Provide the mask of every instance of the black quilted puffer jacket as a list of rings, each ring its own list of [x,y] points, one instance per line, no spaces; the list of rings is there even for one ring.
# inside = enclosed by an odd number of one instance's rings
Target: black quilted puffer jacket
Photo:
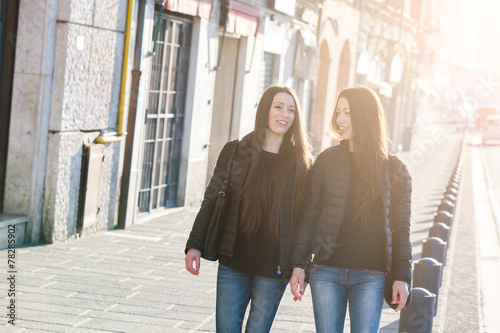
[[[294,267],[304,267],[311,253],[315,255],[315,261],[322,261],[328,259],[331,255],[335,245],[344,215],[351,174],[351,167],[348,160],[348,141],[342,141],[341,145],[329,148],[320,154],[313,165],[308,182],[308,189],[303,213],[300,220],[292,256],[292,263]],[[384,206],[386,243],[386,269],[392,271],[394,279],[411,282],[411,273],[412,249],[410,237],[411,195],[412,190],[411,177],[404,163],[395,156],[391,156],[392,161],[387,163],[382,175],[383,179],[381,197]]]
[[[251,159],[252,149],[251,145],[253,132],[244,137],[237,145],[236,157],[232,168],[231,181],[227,205],[227,218],[225,227],[222,238],[219,254],[229,256],[233,255],[234,247],[237,234],[240,209],[240,199],[235,195],[241,191],[248,174]],[[204,237],[214,209],[219,189],[226,176],[228,164],[236,141],[231,141],[224,146],[219,156],[213,175],[205,192],[204,198],[200,209],[195,219],[194,224],[185,248],[186,254],[190,247],[202,251]],[[283,271],[290,267],[290,257],[294,239],[293,226],[292,208],[294,185],[294,173],[295,168],[291,164],[287,177],[284,190],[282,204],[282,217],[280,233],[280,254],[279,261],[280,269]]]

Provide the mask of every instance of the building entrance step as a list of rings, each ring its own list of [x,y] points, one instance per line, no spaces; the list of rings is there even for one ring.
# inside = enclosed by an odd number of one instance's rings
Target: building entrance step
[[[15,246],[17,247],[26,243],[26,231],[28,223],[28,216],[21,215],[9,214],[0,213],[0,250],[8,248],[9,240],[9,234],[13,234],[10,239],[15,239]]]

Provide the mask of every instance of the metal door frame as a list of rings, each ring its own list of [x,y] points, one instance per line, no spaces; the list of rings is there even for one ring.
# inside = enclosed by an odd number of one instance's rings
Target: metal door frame
[[[151,68],[146,100],[147,107],[144,116],[144,132],[141,142],[141,166],[139,174],[140,180],[137,198],[138,214],[147,214],[162,208],[177,207],[176,199],[179,181],[180,153],[185,113],[187,82],[192,21],[163,13],[159,27],[159,36],[156,42],[156,51],[151,60]],[[183,38],[187,38],[188,42],[179,43],[180,36],[179,25],[185,26]],[[185,80],[178,91],[177,89],[179,75],[183,70],[185,74]],[[180,103],[175,99],[179,94],[183,94],[180,108],[175,107],[174,103]],[[159,72],[153,70],[153,66],[158,63],[158,56],[161,56]],[[186,69],[182,67],[182,53],[187,59]],[[157,107],[154,113],[149,112],[151,106]],[[176,187],[174,198],[172,198],[172,187]],[[157,94],[156,100],[152,99],[152,94]],[[175,111],[171,114],[170,104]],[[159,13],[155,14],[155,22],[158,17]],[[155,123],[148,128],[150,121]],[[172,73],[176,75],[172,82]],[[159,83],[155,88],[152,84]],[[175,48],[176,52],[170,52]],[[176,66],[174,73],[172,68]],[[168,151],[164,145],[168,145]],[[173,36],[177,40],[172,40]]]

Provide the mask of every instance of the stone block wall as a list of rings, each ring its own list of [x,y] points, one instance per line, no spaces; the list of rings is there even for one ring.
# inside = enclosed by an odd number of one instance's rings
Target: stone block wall
[[[50,120],[50,129],[61,131],[82,130],[89,131],[99,129],[116,128],[119,101],[120,83],[124,44],[124,24],[119,24],[123,30],[114,31],[98,27],[93,24],[93,16],[89,18],[85,14],[88,10],[88,2],[84,2],[80,11],[68,6],[76,1],[72,1],[65,4],[59,12],[55,53],[54,83],[52,97],[52,110]],[[123,17],[115,17],[120,13],[116,12],[114,17],[107,17],[110,22],[121,21]],[[97,23],[103,25],[100,18],[101,13],[97,14],[97,6],[95,6],[96,19]],[[76,22],[60,20],[75,17]],[[127,1],[121,0],[125,5]],[[121,14],[126,17],[126,12]]]
[[[26,233],[27,241],[38,242],[40,233],[40,222],[42,218],[42,205],[45,174],[46,154],[48,134],[48,118],[50,111],[50,100],[52,80],[54,65],[54,54],[57,8],[57,0],[21,0],[19,7],[17,34],[9,37],[9,42],[16,42],[16,50],[10,123],[4,205],[4,213],[21,215],[27,217],[28,225]]]
[[[105,131],[116,131],[119,105],[119,99],[124,46],[127,0],[72,0],[59,3],[55,57],[54,79],[52,93],[52,105],[50,117],[50,130],[56,144],[54,150],[59,159],[57,163],[47,164],[46,191],[43,222],[44,240],[48,242],[61,241],[75,234],[77,220],[79,181],[81,172],[81,155],[83,144],[83,139],[79,142],[74,138],[81,137],[82,133]],[[96,224],[84,232],[106,230],[113,227],[116,213],[115,209],[119,155],[119,143],[106,145],[100,184],[99,203],[99,211]],[[68,203],[64,202],[68,194],[65,188],[70,182],[72,193]],[[67,177],[66,167],[71,164],[71,177]],[[74,164],[74,158],[80,159],[80,165]],[[68,146],[64,142],[67,139],[73,143]],[[64,203],[60,209],[58,203]]]
[[[29,216],[28,234],[29,241],[59,242],[75,236],[76,226],[84,133],[106,131],[116,131],[118,114],[127,8],[128,0],[21,0],[16,41],[16,61],[9,141],[4,212]],[[113,226],[116,213],[115,209],[120,143],[106,145],[100,192],[100,208],[96,230],[105,230]]]
[[[65,132],[51,133],[49,136],[47,158],[47,172],[45,180],[45,193],[42,226],[42,241],[50,243],[63,241],[76,234],[76,221],[78,209],[78,199],[82,159],[83,137],[82,132]]]

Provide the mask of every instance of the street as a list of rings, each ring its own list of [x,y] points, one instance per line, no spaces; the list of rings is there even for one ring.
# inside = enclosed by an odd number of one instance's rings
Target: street
[[[500,142],[494,142],[483,145],[477,145],[477,136],[472,138],[472,151],[474,163],[474,212],[477,230],[478,250],[479,260],[478,264],[480,275],[480,283],[479,287],[480,291],[482,308],[482,332],[498,332],[500,329],[500,319],[498,315],[498,300],[500,296],[500,290],[498,287],[498,278],[500,271],[500,167]]]
[[[493,201],[492,202],[493,207],[497,210],[496,216],[498,219],[498,210],[500,206],[500,141],[494,142],[493,141],[485,145],[481,145],[479,148],[481,152],[482,158],[482,162],[484,166],[487,177],[487,184],[490,197]]]
[[[466,145],[466,151],[462,182],[460,188],[460,197],[456,214],[460,223],[454,227],[450,243],[455,244],[451,260],[453,261],[449,276],[447,299],[442,320],[442,332],[477,332],[488,333],[500,331],[500,322],[497,315],[499,295],[498,278],[500,271],[500,243],[498,219],[500,176],[498,165],[500,158],[500,146],[498,142],[492,142],[483,146],[480,133],[471,130]],[[469,173],[471,177],[465,177]]]

